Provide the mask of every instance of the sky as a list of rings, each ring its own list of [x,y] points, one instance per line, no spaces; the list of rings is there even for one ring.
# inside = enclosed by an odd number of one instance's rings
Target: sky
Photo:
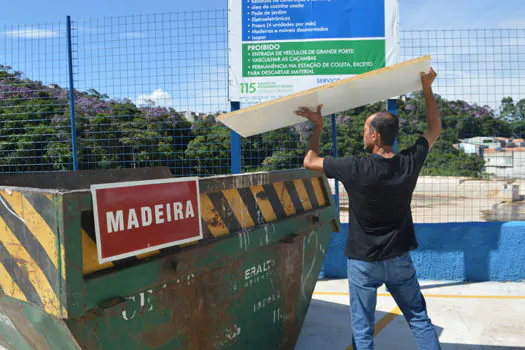
[[[178,110],[197,109],[212,111],[227,107],[227,62],[224,12],[220,11],[219,20],[211,18],[209,10],[225,10],[228,0],[92,0],[88,1],[70,0],[29,1],[25,0],[0,0],[0,64],[7,63],[29,75],[31,79],[67,86],[67,56],[64,36],[56,33],[65,33],[64,23],[67,15],[71,16],[75,27],[76,88],[82,90],[93,88],[117,98],[128,97],[138,103],[150,100],[161,106],[176,105]],[[431,53],[435,62],[448,70],[441,75],[438,93],[496,107],[502,96],[522,97],[522,80],[525,75],[521,57],[525,57],[525,36],[519,39],[507,38],[505,43],[498,37],[484,39],[492,45],[488,64],[479,58],[487,53],[481,41],[476,44],[463,37],[453,37],[438,42],[428,39],[416,46],[423,51],[409,53],[414,57]],[[400,0],[400,30],[465,29],[504,29],[525,28],[525,0]],[[504,73],[518,70],[518,76],[489,76],[503,69]],[[209,11],[200,15],[184,14],[180,16],[180,11]],[[145,16],[158,13],[176,15]]]
[[[122,16],[163,12],[194,11],[226,8],[227,0],[193,0],[189,1],[179,0],[92,0],[88,1],[74,0],[51,0],[47,1],[27,0],[1,0],[0,26],[25,24],[46,23],[64,19],[68,14],[75,20],[95,17]],[[434,0],[430,1],[418,0],[400,0],[400,25],[402,30],[415,29],[454,29],[501,28],[525,28],[525,9],[524,0]]]

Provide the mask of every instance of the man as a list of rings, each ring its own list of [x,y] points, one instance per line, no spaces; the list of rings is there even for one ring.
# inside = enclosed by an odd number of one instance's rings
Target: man
[[[428,152],[441,133],[441,123],[437,106],[432,91],[432,85],[436,75],[432,68],[428,74],[420,73],[426,106],[426,118],[428,129],[412,147],[397,154],[392,149],[399,130],[399,122],[396,116],[388,112],[377,112],[366,120],[363,136],[364,148],[373,155],[367,157],[319,158],[320,140],[323,124],[320,104],[315,112],[302,106],[295,114],[308,118],[315,126],[304,161],[304,168],[324,172],[327,177],[343,182],[349,197],[349,230],[345,252],[348,258],[348,274],[354,350],[373,349],[374,317],[378,288],[384,283],[400,308],[410,327],[420,349],[440,349],[435,329],[427,315],[426,306],[409,252],[418,247],[411,212],[411,198],[421,169]]]

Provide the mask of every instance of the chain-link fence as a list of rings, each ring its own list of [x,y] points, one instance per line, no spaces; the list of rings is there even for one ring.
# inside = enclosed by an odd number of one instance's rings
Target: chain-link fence
[[[73,22],[69,34],[65,23],[3,28],[0,39],[0,173],[73,170],[68,64],[67,34],[71,35],[77,163],[79,169],[160,166],[168,166],[176,176],[225,174],[231,172],[231,131],[215,120],[218,115],[229,110],[228,87],[227,10],[99,18]],[[413,211],[416,222],[485,221],[521,220],[525,218],[525,144],[523,140],[525,124],[525,102],[521,80],[525,72],[525,30],[438,30],[401,32],[401,60],[430,54],[438,76],[435,89],[445,130],[428,158],[414,196]],[[241,171],[273,170],[301,167],[310,132],[310,125],[306,123],[241,140]],[[362,152],[362,127],[367,116],[386,107],[384,102],[343,112],[327,119],[321,147],[324,155],[334,155],[333,144],[337,139],[338,156],[353,155]],[[424,102],[419,92],[399,98],[397,108],[401,123],[398,151],[410,146],[425,128]],[[343,209],[348,205],[342,192],[341,204]]]

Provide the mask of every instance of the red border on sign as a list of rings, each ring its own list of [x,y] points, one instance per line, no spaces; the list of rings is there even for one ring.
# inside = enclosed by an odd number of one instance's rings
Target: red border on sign
[[[198,241],[203,238],[202,230],[199,182],[197,177],[153,180],[91,185],[95,229],[98,259],[100,264],[118,260],[181,244]],[[175,210],[175,203],[166,203],[165,213],[169,218],[169,224],[165,218],[152,225],[152,202],[158,203],[155,207],[155,215],[157,207],[165,204],[154,201],[154,195],[141,200],[140,191],[153,192],[156,184],[160,191],[159,197],[166,194],[162,200],[171,200],[170,194],[165,192],[166,184],[186,182],[191,191],[185,192],[179,191],[175,196],[184,197],[186,193],[190,192],[185,199],[190,198],[193,203],[197,202],[197,212],[188,219],[191,223],[189,232],[177,229],[186,225]],[[144,227],[144,213],[142,213],[142,227],[139,223],[137,210],[150,206],[148,227]],[[117,223],[111,207],[115,208],[114,201],[119,202],[118,196],[127,197],[120,200],[120,204],[123,208],[119,223]],[[124,217],[132,218],[130,211],[133,211],[136,226],[130,227],[130,220],[125,226]],[[122,232],[111,232],[110,227],[120,228]],[[140,187],[135,189],[140,195],[134,195],[133,187]],[[97,198],[97,191],[108,190],[101,193]],[[106,215],[99,213],[99,209],[105,211]],[[107,216],[112,216],[115,222],[111,221]],[[194,233],[198,224],[198,235]],[[128,217],[123,213],[129,213]]]

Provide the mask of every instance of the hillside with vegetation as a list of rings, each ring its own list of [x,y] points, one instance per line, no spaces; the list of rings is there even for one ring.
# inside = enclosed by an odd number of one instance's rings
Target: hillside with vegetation
[[[230,131],[216,120],[219,113],[198,116],[193,121],[186,120],[182,111],[153,105],[139,106],[129,99],[114,99],[94,89],[74,92],[79,169],[162,166],[169,166],[176,176],[228,174],[230,163]],[[0,66],[0,173],[24,171],[53,171],[70,170],[72,162],[69,91],[56,85],[47,85],[29,79],[19,72],[13,72],[10,67]],[[525,124],[525,98],[515,103],[511,98],[504,98],[498,111],[485,106],[472,105],[464,101],[449,101],[437,97],[445,130],[427,159],[423,175],[458,176],[480,176],[484,163],[482,158],[468,155],[452,146],[462,139],[475,136],[522,136]],[[307,122],[289,128],[275,131],[243,140],[242,155],[244,171],[271,170],[301,167],[311,128]],[[383,102],[342,112],[336,118],[339,156],[353,155],[362,152],[362,129],[367,116],[386,107]],[[399,100],[398,110],[401,126],[398,150],[411,146],[425,128],[424,100],[421,94],[416,93]],[[332,144],[330,118],[325,118],[322,149],[323,155],[331,155]]]

